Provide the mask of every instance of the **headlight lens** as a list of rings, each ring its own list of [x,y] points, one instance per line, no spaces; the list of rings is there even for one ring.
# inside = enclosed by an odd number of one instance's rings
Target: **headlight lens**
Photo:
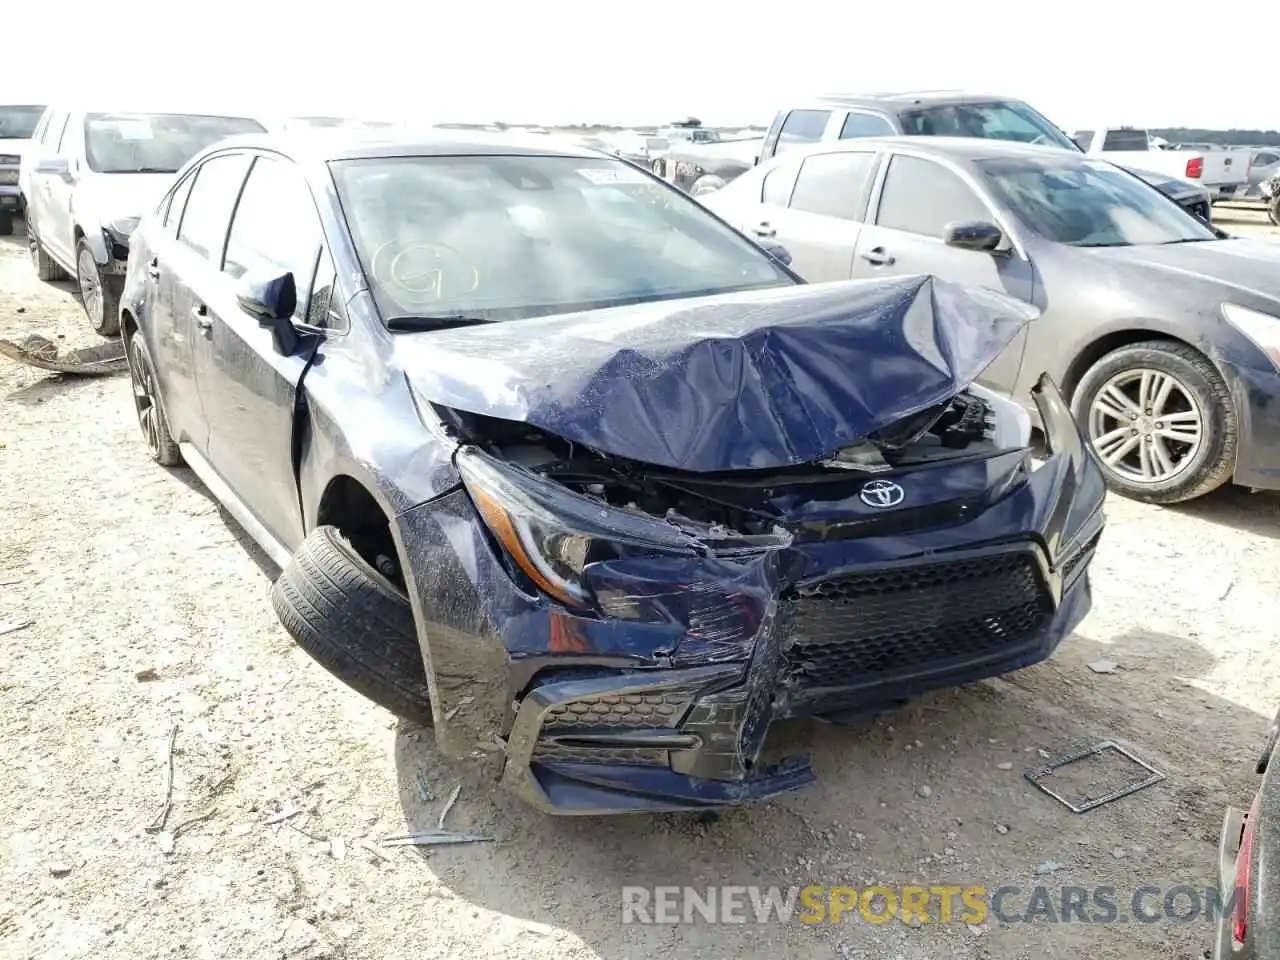
[[[992,409],[994,416],[991,439],[1001,449],[1014,449],[1026,446],[1030,443],[1032,425],[1029,413],[1017,402],[977,384],[972,384],[967,388],[969,393],[985,401]]]
[[[1280,318],[1231,303],[1223,303],[1221,309],[1224,319],[1254,344],[1269,360],[1280,371]]]
[[[542,592],[572,607],[587,606],[591,599],[581,580],[588,563],[616,556],[619,546],[638,546],[657,553],[692,555],[692,538],[674,526],[655,519],[615,509],[490,458],[471,448],[459,452],[456,463],[467,490],[487,527],[517,565]]]
[[[140,221],[139,217],[134,216],[114,219],[106,224],[109,230],[123,238],[128,238],[137,227]]]

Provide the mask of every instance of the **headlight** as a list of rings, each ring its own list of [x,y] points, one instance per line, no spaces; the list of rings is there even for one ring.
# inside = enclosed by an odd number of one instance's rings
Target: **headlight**
[[[524,471],[493,460],[473,448],[466,448],[457,455],[457,465],[467,490],[485,524],[523,573],[544,593],[572,607],[588,606],[590,598],[582,582],[583,571],[589,563],[618,556],[619,547],[640,547],[659,554],[694,555],[693,538],[675,526],[656,519],[613,509]]]
[[[986,402],[993,410],[994,420],[989,429],[990,438],[1000,449],[1013,449],[1026,446],[1030,443],[1032,425],[1030,416],[1026,410],[1017,402],[977,384],[971,384],[968,388],[968,392]]]
[[[1276,368],[1280,371],[1280,318],[1231,303],[1224,303],[1221,307],[1223,318],[1248,339],[1265,355]]]
[[[107,230],[121,238],[127,240],[132,233],[137,227],[140,222],[140,217],[134,216],[130,217],[119,218],[108,222],[106,225]]]

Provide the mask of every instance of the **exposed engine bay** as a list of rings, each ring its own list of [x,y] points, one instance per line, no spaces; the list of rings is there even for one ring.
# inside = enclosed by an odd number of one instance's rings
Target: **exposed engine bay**
[[[779,469],[702,473],[678,471],[596,451],[525,424],[435,406],[436,413],[457,439],[613,508],[659,518],[684,528],[708,531],[714,539],[777,534],[806,513],[805,504],[816,501],[832,506],[855,499],[861,486],[878,474],[987,458],[999,452],[1027,446],[1031,422],[1016,403],[974,386],[945,402],[926,408],[820,460]]]

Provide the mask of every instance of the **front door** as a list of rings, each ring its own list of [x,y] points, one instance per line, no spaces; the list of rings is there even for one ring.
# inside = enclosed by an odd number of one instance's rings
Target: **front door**
[[[303,320],[323,238],[319,218],[306,182],[291,163],[275,155],[261,154],[254,161],[233,215],[220,270],[210,273],[208,283],[192,286],[189,308],[199,331],[195,352],[197,384],[210,431],[208,459],[215,470],[273,536],[291,550],[301,542],[303,527],[293,457],[296,391],[315,341],[310,338],[301,349],[284,355],[276,349],[271,330],[241,308],[236,295],[239,281],[247,277],[270,278],[292,272],[298,292],[295,319]]]
[[[945,280],[989,288],[1033,303],[1034,275],[1032,264],[1013,251],[991,253],[953,248],[942,242],[947,223],[998,219],[974,188],[959,173],[928,158],[895,154],[890,160],[880,185],[873,223],[867,225],[860,234],[854,259],[853,276],[860,278],[901,275],[931,274]],[[1010,394],[1015,392],[1028,333],[1025,327],[978,379],[988,387]]]

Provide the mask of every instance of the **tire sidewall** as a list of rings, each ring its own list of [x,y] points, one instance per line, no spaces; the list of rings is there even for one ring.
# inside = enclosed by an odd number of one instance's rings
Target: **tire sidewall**
[[[82,289],[80,273],[82,259],[84,253],[88,253],[89,257],[95,264],[95,280],[98,286],[98,296],[101,312],[100,316],[96,317],[88,314],[87,306],[82,303],[93,330],[101,335],[113,332],[109,315],[108,293],[105,278],[101,270],[97,268],[97,263],[87,243],[82,238],[77,244],[75,250],[76,258],[75,262],[76,270],[75,278],[78,292]]]
[[[174,445],[160,389],[159,377],[144,338],[140,331],[135,331],[131,336],[124,339],[126,360],[132,376],[136,376],[140,372],[135,369],[135,351],[140,354],[150,373],[154,395],[152,399],[157,413],[158,451],[148,450],[149,457],[164,466],[164,452],[166,447]],[[139,417],[135,410],[135,421]]]
[[[1148,499],[1160,502],[1174,502],[1186,496],[1194,496],[1206,477],[1215,470],[1227,451],[1229,411],[1225,410],[1214,387],[1197,367],[1179,354],[1153,346],[1133,346],[1121,348],[1105,356],[1085,373],[1075,391],[1072,402],[1074,416],[1109,485],[1118,492],[1136,499]],[[1117,374],[1139,368],[1153,369],[1172,377],[1194,397],[1202,412],[1204,438],[1191,463],[1169,480],[1153,484],[1138,484],[1113,472],[1094,451],[1088,424],[1092,403],[1104,384]]]

